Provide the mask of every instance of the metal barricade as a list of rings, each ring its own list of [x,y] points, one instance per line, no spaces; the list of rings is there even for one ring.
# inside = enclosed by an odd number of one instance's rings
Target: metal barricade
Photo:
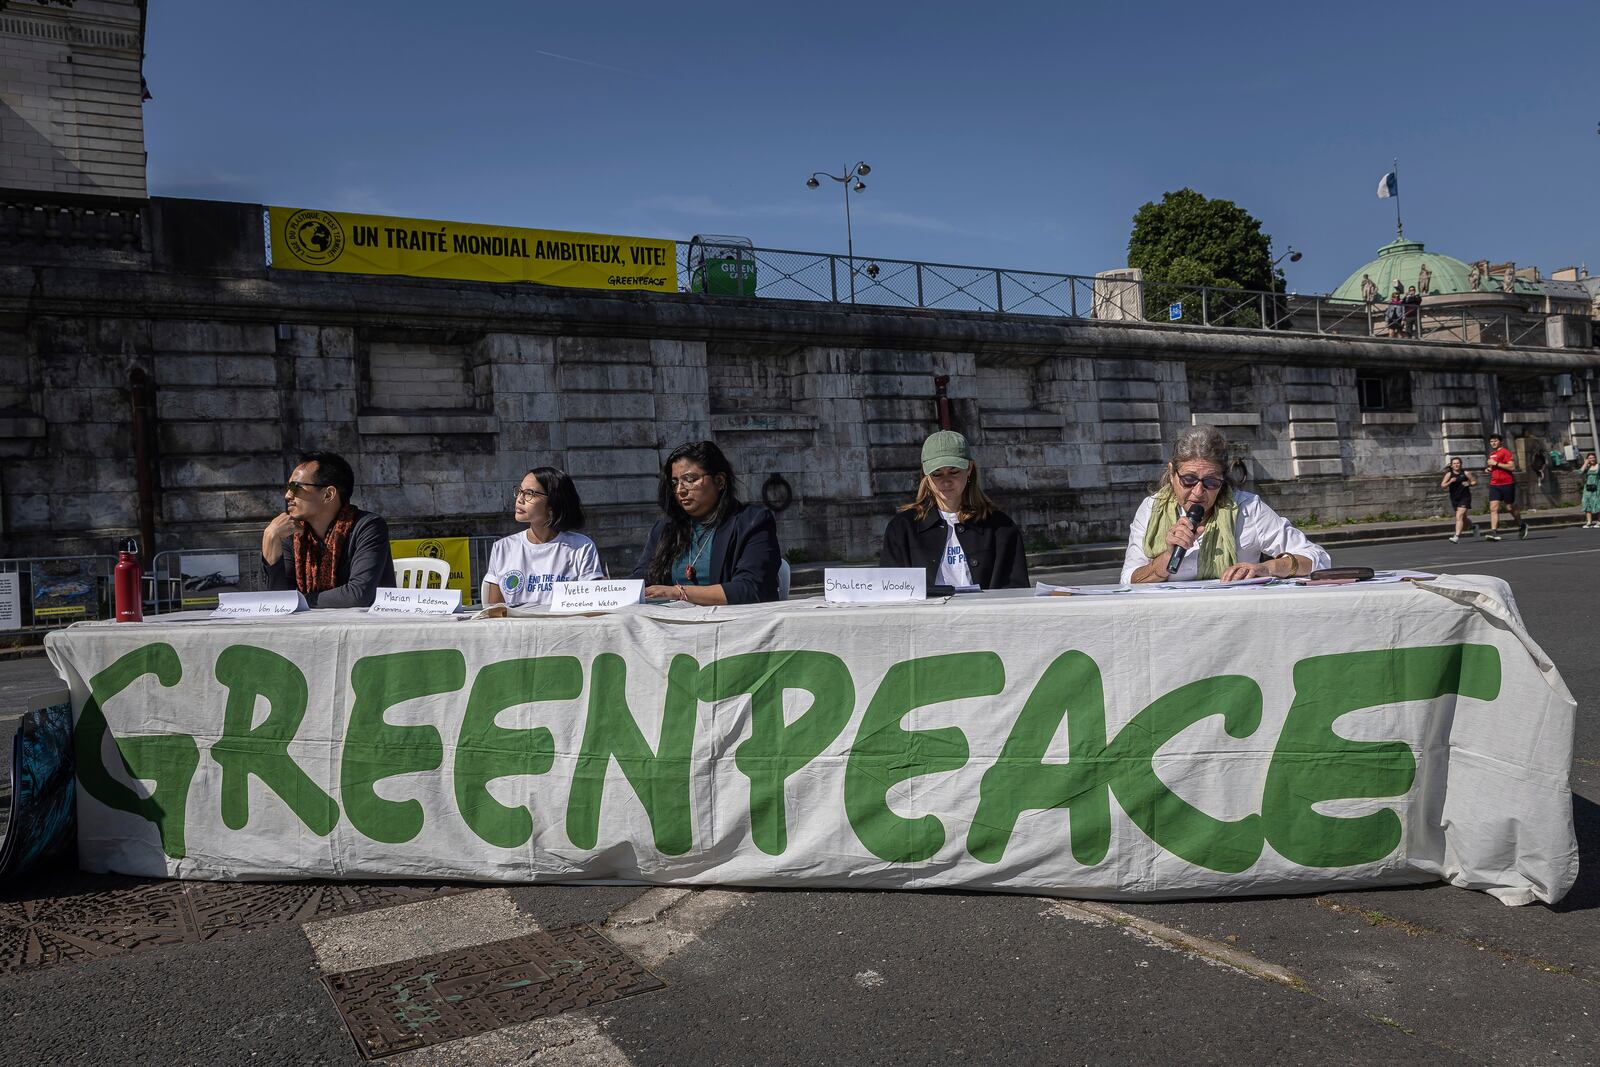
[[[2,584],[15,590],[17,625],[0,630],[0,636],[39,634],[64,627],[76,621],[112,618],[112,579],[117,557],[106,555],[26,557],[0,559],[0,576],[16,575]],[[9,603],[12,593],[8,590],[2,593],[5,603],[0,603],[0,618],[11,619]]]
[[[218,592],[257,591],[264,587],[257,551],[233,547],[165,549],[154,555],[144,581],[144,602],[146,614],[158,614],[176,611],[215,608]]]

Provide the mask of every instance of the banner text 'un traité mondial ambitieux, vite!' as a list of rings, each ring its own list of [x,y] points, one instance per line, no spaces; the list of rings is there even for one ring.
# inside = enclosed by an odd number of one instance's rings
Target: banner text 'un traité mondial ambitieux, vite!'
[[[322,272],[373,274],[493,282],[527,282],[556,286],[677,292],[678,282],[674,241],[667,240],[449,222],[269,206],[270,262],[273,268]]]

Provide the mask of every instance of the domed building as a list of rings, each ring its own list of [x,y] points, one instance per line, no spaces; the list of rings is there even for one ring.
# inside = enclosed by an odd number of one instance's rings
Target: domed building
[[[1546,295],[1535,270],[1520,272],[1510,263],[1490,267],[1485,260],[1473,265],[1448,255],[1426,252],[1424,243],[1400,237],[1379,249],[1377,258],[1357,269],[1330,295],[1335,299],[1363,302],[1363,281],[1368,278],[1375,287],[1377,302],[1387,302],[1394,287],[1416,287],[1428,307],[1462,306],[1491,307],[1502,310],[1533,310],[1532,302],[1542,304]],[[1512,290],[1507,291],[1503,279],[1510,273]]]

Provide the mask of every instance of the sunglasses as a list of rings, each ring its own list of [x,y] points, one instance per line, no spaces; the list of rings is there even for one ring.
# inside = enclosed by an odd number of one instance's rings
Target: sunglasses
[[[289,481],[286,487],[288,492],[295,495],[299,495],[310,490],[327,487],[328,483],[320,483]]]
[[[1218,491],[1224,485],[1224,481],[1221,477],[1215,476],[1202,477],[1189,473],[1176,476],[1179,483],[1186,489],[1191,489],[1198,485],[1202,485],[1208,491]]]

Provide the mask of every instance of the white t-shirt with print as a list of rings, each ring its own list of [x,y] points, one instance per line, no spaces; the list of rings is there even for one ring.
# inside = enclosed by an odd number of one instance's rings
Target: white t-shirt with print
[[[957,536],[956,525],[958,518],[957,513],[945,512],[939,512],[947,527],[947,537],[937,573],[935,584],[957,587],[969,587],[973,584],[966,556]]]
[[[485,581],[498,585],[506,604],[513,606],[547,603],[551,598],[554,583],[561,581],[602,579],[604,574],[597,548],[591,539],[581,534],[563,531],[546,543],[534,545],[522,531],[503,538],[492,545]]]

